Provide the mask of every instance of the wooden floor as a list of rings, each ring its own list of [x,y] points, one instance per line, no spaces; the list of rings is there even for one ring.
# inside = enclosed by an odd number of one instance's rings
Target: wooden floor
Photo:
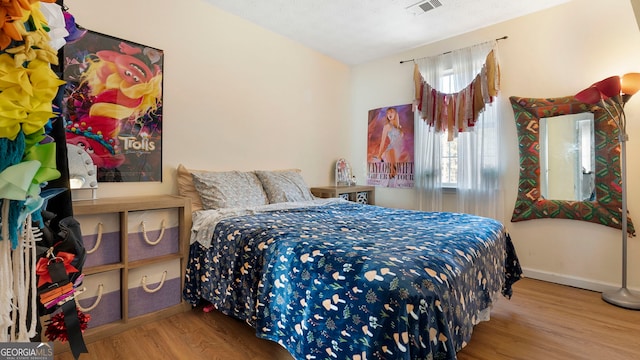
[[[640,360],[640,311],[622,309],[605,303],[598,293],[530,279],[523,279],[514,285],[514,296],[510,301],[502,297],[493,309],[491,320],[476,326],[470,343],[458,355],[458,360],[565,360],[569,359]],[[80,359],[133,359],[137,360],[152,359],[291,360],[291,356],[278,344],[256,338],[253,330],[248,325],[215,312],[205,313],[199,309],[194,310],[138,327],[109,338],[88,344],[89,353],[81,355]],[[55,356],[56,360],[74,359],[68,351]]]

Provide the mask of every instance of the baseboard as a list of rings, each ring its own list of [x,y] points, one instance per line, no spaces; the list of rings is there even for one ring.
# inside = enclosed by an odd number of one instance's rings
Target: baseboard
[[[523,272],[525,277],[540,280],[546,281],[578,288],[601,292],[617,290],[620,286],[619,284],[615,284],[600,282],[582,278],[560,274],[547,272],[523,267]],[[633,291],[640,291],[640,289],[630,288],[629,289]]]

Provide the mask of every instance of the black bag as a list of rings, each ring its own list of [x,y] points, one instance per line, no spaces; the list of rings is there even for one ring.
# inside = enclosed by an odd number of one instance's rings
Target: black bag
[[[43,210],[42,214],[44,222],[42,229],[43,234],[42,239],[37,245],[37,257],[46,256],[48,251],[53,251],[54,256],[59,251],[74,254],[74,258],[71,264],[80,272],[70,274],[70,280],[74,282],[81,273],[86,259],[86,250],[84,246],[80,225],[78,221],[71,216],[66,217],[55,223],[55,214]]]

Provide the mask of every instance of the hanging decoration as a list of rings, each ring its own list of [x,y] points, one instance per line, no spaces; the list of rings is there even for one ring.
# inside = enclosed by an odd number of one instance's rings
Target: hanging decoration
[[[414,74],[415,96],[417,103],[417,108],[421,114],[421,118],[430,126],[435,128],[437,132],[447,131],[449,141],[453,140],[459,132],[466,132],[473,128],[480,114],[484,109],[486,104],[492,103],[498,94],[500,85],[500,74],[498,61],[494,50],[490,50],[479,74],[463,89],[454,93],[443,93],[430,84],[426,82],[421,74],[417,62],[414,66]]]
[[[0,6],[0,221],[0,342],[27,342],[36,336],[36,324],[38,317],[38,290],[36,272],[36,242],[40,240],[44,225],[41,213],[50,195],[41,191],[49,182],[58,179],[61,175],[56,166],[55,139],[47,133],[51,128],[51,119],[57,117],[54,101],[59,89],[64,83],[52,69],[51,65],[58,65],[57,51],[64,45],[68,33],[62,9],[54,0],[2,0]],[[87,350],[80,336],[80,345],[74,355]],[[75,305],[68,297],[63,300]],[[75,335],[70,332],[69,339]]]
[[[47,321],[47,327],[45,331],[45,334],[49,340],[58,340],[62,342],[65,342],[69,340],[69,337],[65,322],[63,313],[59,313],[54,315],[51,319]],[[90,319],[90,315],[85,314],[78,310],[77,309],[78,320],[79,318],[80,329],[84,332],[88,326],[88,322]]]

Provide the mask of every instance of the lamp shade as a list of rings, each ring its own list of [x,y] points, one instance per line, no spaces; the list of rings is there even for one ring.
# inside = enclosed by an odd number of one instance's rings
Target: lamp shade
[[[621,79],[621,90],[623,94],[630,95],[634,95],[640,88],[640,73],[628,73],[623,75]]]
[[[606,98],[613,97],[620,95],[621,89],[621,81],[619,76],[612,76],[595,83],[594,85]]]
[[[575,97],[578,101],[589,104],[594,104],[598,103],[601,99],[602,95],[600,91],[595,86],[591,86],[591,87],[585,89],[576,94]]]

